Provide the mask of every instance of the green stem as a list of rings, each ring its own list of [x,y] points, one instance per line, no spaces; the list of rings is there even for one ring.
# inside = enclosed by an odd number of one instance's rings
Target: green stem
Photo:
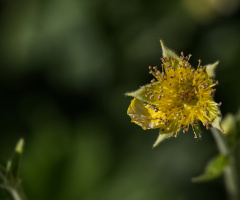
[[[224,173],[224,177],[226,190],[228,194],[229,200],[239,200],[238,183],[237,176],[237,172],[235,163],[235,159],[232,152],[227,144],[225,139],[223,135],[217,129],[213,128],[211,128],[211,131],[217,144],[219,150],[221,154],[226,156],[228,157],[229,165],[225,168]]]
[[[12,196],[14,200],[27,200],[26,196],[25,195],[21,186],[17,189],[15,188],[9,187],[11,186],[0,185],[0,187],[7,190]]]
[[[11,194],[14,200],[23,200],[20,196],[18,192],[16,190],[12,189],[9,190],[9,191]]]

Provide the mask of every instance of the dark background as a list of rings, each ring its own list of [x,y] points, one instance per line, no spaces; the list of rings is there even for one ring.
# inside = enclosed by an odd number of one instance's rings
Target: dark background
[[[236,113],[239,107],[240,91],[240,21],[239,0],[184,0],[150,1],[70,0],[2,0],[0,14],[0,161],[3,166],[11,154],[18,139],[23,136],[26,143],[21,166],[21,175],[26,193],[29,199],[42,200],[54,199],[63,200],[147,200],[172,199],[177,200],[226,199],[222,177],[210,183],[192,183],[191,178],[202,173],[206,164],[218,151],[211,134],[202,127],[202,140],[195,140],[192,132],[180,134],[178,138],[167,141],[152,150],[152,145],[158,135],[158,130],[143,131],[140,127],[132,123],[126,112],[132,98],[123,96],[125,92],[137,89],[142,85],[149,83],[152,77],[148,73],[148,66],[160,65],[161,50],[159,39],[163,40],[167,46],[179,53],[192,54],[191,64],[197,67],[199,57],[204,65],[220,59],[220,64],[217,70],[217,79],[220,84],[217,88],[215,100],[223,103],[221,108],[223,116],[229,112]]]

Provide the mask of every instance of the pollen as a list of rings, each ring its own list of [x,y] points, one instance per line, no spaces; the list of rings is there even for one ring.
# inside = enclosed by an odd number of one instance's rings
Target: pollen
[[[220,129],[219,123],[221,114],[219,108],[221,103],[217,103],[212,99],[216,90],[214,87],[218,85],[218,81],[214,81],[212,73],[209,73],[209,66],[201,65],[201,60],[199,60],[197,68],[193,68],[189,62],[191,55],[185,56],[182,52],[180,57],[176,56],[171,50],[167,49],[169,53],[161,59],[162,63],[160,71],[157,66],[153,67],[149,66],[149,73],[154,76],[150,84],[146,85],[135,92],[127,93],[128,96],[133,96],[134,98],[131,103],[127,112],[133,122],[139,125],[144,129],[149,129],[160,128],[160,134],[158,139],[154,145],[155,147],[159,142],[160,135],[167,134],[169,138],[171,136],[176,137],[181,129],[184,133],[188,131],[190,127],[193,131],[195,138],[201,137],[199,126],[199,122],[200,120],[207,129],[214,126]],[[165,50],[162,43],[163,51]]]

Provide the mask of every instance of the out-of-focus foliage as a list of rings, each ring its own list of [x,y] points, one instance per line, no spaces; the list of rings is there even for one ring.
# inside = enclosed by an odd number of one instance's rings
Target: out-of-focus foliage
[[[1,199],[7,199],[12,198],[15,200],[19,199],[24,200],[26,199],[22,187],[21,181],[18,175],[20,162],[20,159],[23,151],[24,141],[23,139],[20,139],[16,147],[11,159],[8,160],[6,168],[0,166],[0,181],[1,179],[0,188],[2,193],[1,194]]]
[[[220,177],[218,176],[222,175],[224,168],[229,165],[227,157],[224,155],[219,155],[210,161],[206,167],[205,172],[201,175],[192,179],[193,182],[201,182],[210,181],[214,179]]]
[[[188,0],[176,1],[108,1],[104,0],[96,1],[54,0],[50,1],[32,0],[12,1],[2,0],[1,4],[0,27],[0,76],[1,94],[0,103],[0,122],[1,141],[0,162],[4,166],[17,140],[21,137],[25,138],[26,144],[20,171],[24,188],[29,199],[42,200],[54,199],[89,200],[93,199],[106,200],[119,200],[172,199],[176,200],[199,199],[225,199],[224,187],[221,179],[205,184],[192,184],[190,179],[200,173],[209,159],[217,153],[217,148],[209,132],[202,132],[202,140],[193,139],[192,133],[165,142],[152,151],[151,143],[157,137],[158,131],[153,130],[145,132],[130,122],[126,113],[129,102],[128,98],[124,97],[124,92],[133,90],[138,85],[142,85],[151,80],[147,66],[160,66],[161,49],[158,39],[162,39],[178,54],[182,51],[194,55],[191,63],[196,66],[200,57],[203,64],[212,63],[220,59],[219,67],[216,72],[216,78],[220,84],[217,88],[215,99],[223,102],[221,109],[223,114],[230,112],[234,113],[239,108],[240,96],[239,86],[240,14],[238,0],[192,1]],[[240,151],[237,147],[236,152]]]

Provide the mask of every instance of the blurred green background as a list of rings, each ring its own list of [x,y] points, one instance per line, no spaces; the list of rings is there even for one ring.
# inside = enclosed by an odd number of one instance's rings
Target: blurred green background
[[[223,115],[229,112],[236,113],[239,107],[240,93],[240,66],[240,19],[239,0],[188,0],[148,1],[94,0],[88,1],[78,0],[2,0],[0,20],[0,114],[0,147],[0,163],[4,165],[10,156],[18,139],[22,136],[26,142],[21,168],[21,175],[26,193],[29,199],[40,200],[81,200],[157,200],[226,199],[223,182],[221,178],[209,183],[191,183],[191,178],[202,173],[206,163],[218,152],[211,133],[202,128],[202,140],[196,140],[191,132],[179,135],[178,139],[170,139],[152,150],[152,145],[158,134],[158,130],[143,131],[140,127],[132,123],[126,112],[132,98],[123,96],[125,92],[134,90],[150,81],[152,77],[148,73],[148,66],[160,65],[161,50],[159,40],[164,40],[167,46],[179,53],[192,54],[191,64],[196,66],[200,57],[204,65],[220,59],[220,64],[217,70],[217,79],[220,83],[215,96],[216,101],[224,103],[221,108]]]

